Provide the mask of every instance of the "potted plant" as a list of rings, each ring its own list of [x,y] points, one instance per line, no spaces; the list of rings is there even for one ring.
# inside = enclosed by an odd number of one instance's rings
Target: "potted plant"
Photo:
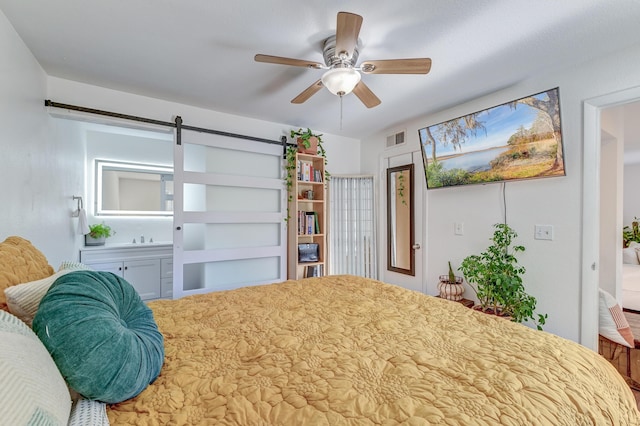
[[[635,216],[631,228],[628,226],[624,226],[623,231],[623,244],[625,248],[628,247],[631,242],[640,242],[639,219]]]
[[[525,268],[519,265],[515,254],[526,249],[520,245],[512,245],[513,241],[517,236],[516,232],[506,224],[495,224],[494,236],[490,239],[493,243],[483,252],[479,255],[472,255],[465,258],[459,268],[474,291],[479,301],[479,310],[497,315],[510,317],[512,321],[521,323],[530,320],[541,330],[547,319],[547,315],[534,314],[537,300],[526,292],[523,285],[522,275],[526,272]]]
[[[462,300],[464,291],[463,278],[455,275],[450,261],[448,262],[449,270],[448,275],[440,275],[439,280],[438,288],[440,297],[445,299],[454,301],[458,301]]]
[[[90,232],[85,235],[85,246],[96,246],[105,244],[105,239],[116,233],[114,232],[110,226],[103,223],[99,224],[90,225],[89,228]]]
[[[312,133],[312,131],[308,128],[304,130],[300,128],[297,130],[291,130],[290,134],[291,138],[295,139],[297,143],[298,147],[298,152],[308,154],[317,155],[319,150],[324,158],[324,149],[322,146],[322,135],[317,135]]]

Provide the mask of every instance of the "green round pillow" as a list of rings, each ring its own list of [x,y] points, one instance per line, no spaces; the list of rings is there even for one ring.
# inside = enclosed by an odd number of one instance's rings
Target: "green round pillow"
[[[83,270],[67,274],[57,279],[41,301],[33,322],[33,329],[48,350],[69,386],[86,398],[111,403],[121,402],[137,395],[158,377],[164,360],[163,337],[157,327],[151,310],[143,303],[135,290],[128,282],[112,273]]]

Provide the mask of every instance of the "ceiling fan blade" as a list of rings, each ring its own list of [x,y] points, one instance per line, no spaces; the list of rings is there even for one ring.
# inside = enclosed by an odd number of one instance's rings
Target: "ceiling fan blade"
[[[353,92],[363,103],[367,108],[372,108],[380,104],[381,100],[374,94],[366,84],[361,81],[353,88]]]
[[[340,53],[345,52],[348,57],[351,57],[356,46],[357,45],[358,37],[363,20],[362,16],[356,14],[345,12],[339,12],[337,16],[336,43],[336,49],[335,47],[336,56],[340,56]]]
[[[416,58],[414,59],[405,59],[383,60],[363,61],[360,66],[363,73],[368,74],[426,74],[430,71],[431,65],[431,58]]]
[[[319,91],[323,87],[322,80],[318,80],[307,88],[297,96],[291,100],[291,103],[298,104],[304,103],[307,100],[313,95]]]
[[[275,56],[260,54],[256,54],[254,58],[255,62],[262,62],[267,63],[287,65],[319,69],[324,67],[322,63],[317,62],[283,57]]]

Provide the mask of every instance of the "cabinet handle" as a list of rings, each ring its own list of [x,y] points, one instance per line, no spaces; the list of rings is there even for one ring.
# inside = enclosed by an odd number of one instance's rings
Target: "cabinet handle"
[[[118,267],[118,270],[121,271],[122,269],[122,267]]]
[[[126,266],[123,268],[126,270],[129,268]]]

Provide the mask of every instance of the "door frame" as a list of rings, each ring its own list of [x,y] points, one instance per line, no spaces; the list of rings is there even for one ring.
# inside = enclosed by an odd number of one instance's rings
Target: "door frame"
[[[400,278],[404,281],[414,283],[413,288],[418,288],[423,293],[427,294],[427,285],[425,280],[427,263],[426,254],[427,229],[426,220],[426,182],[421,171],[423,166],[421,150],[410,147],[386,151],[380,154],[379,161],[379,178],[380,182],[378,198],[380,202],[378,207],[379,213],[378,241],[379,259],[379,278],[386,282],[392,282],[392,277]],[[414,276],[400,274],[387,270],[387,249],[388,245],[387,236],[387,170],[389,166],[389,160],[394,157],[401,157],[407,155],[414,167],[414,180],[413,184],[414,196],[414,244],[418,244],[422,247],[415,254]]]
[[[602,109],[621,105],[640,100],[640,86],[584,100],[583,106],[583,172],[582,225],[581,310],[580,344],[597,351],[599,319],[598,317],[599,259],[600,184],[601,128],[601,113]]]

